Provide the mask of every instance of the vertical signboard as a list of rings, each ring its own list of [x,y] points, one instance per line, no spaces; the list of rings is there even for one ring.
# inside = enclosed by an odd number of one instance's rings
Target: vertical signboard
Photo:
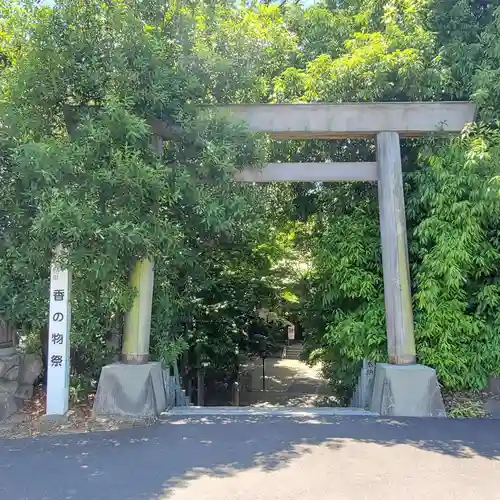
[[[54,262],[51,268],[49,323],[47,372],[47,402],[46,411],[47,415],[63,415],[68,412],[69,394],[70,341],[70,285],[71,278],[68,269],[62,269]],[[59,247],[58,251],[59,255],[61,251]]]
[[[295,326],[293,325],[289,325],[288,328],[288,340],[294,340],[295,338]]]

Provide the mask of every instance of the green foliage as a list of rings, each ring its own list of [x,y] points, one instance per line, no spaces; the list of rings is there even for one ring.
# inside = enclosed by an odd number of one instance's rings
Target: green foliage
[[[406,198],[418,358],[421,362],[436,367],[442,383],[450,389],[482,388],[489,374],[498,370],[500,347],[498,303],[498,237],[499,167],[497,126],[494,122],[490,128],[483,126],[467,131],[462,138],[451,141],[420,141],[403,143]],[[328,7],[334,17],[348,12],[352,21],[340,44],[338,30],[323,36],[321,54],[307,53],[308,59],[295,68],[288,68],[275,82],[276,100],[313,101],[448,99],[475,99],[480,106],[479,116],[488,121],[498,114],[496,64],[498,37],[498,12],[493,4],[446,0],[440,1],[348,2],[341,11],[335,6]],[[304,295],[303,320],[309,327],[308,348],[311,362],[322,361],[333,385],[346,397],[352,390],[362,357],[384,361],[386,354],[383,291],[378,223],[377,193],[373,186],[326,185],[308,192],[309,218],[315,225],[315,237],[311,242],[312,264]],[[370,150],[353,142],[332,148],[315,148],[316,159],[331,160],[356,155],[357,159],[372,160]],[[299,41],[299,46],[308,47],[308,33]],[[314,7],[302,15],[302,20],[313,16]],[[343,49],[327,49],[330,43]]]
[[[424,363],[437,367],[442,382],[448,387],[457,389],[485,387],[488,376],[500,367],[500,344],[498,307],[500,303],[498,276],[500,257],[498,249],[498,222],[500,214],[500,185],[497,177],[500,172],[500,131],[480,127],[470,131],[463,137],[436,149],[428,154],[422,153],[422,168],[413,175],[412,182],[414,186],[408,201],[408,215],[415,221],[412,242],[415,312],[415,319],[420,357]]]
[[[483,405],[479,402],[465,402],[459,404],[451,409],[447,412],[447,416],[451,418],[484,418],[486,415]]]
[[[154,356],[167,364],[183,358],[188,370],[206,362],[212,371],[233,371],[239,354],[257,349],[251,337],[257,333],[278,340],[287,321],[303,322],[311,361],[322,361],[329,378],[343,396],[349,397],[362,358],[386,360],[386,342],[376,186],[367,183],[272,185],[256,188],[231,182],[235,169],[267,161],[374,161],[373,141],[287,141],[271,144],[267,138],[251,136],[242,125],[198,107],[203,104],[238,102],[382,101],[475,99],[480,123],[456,139],[407,141],[402,143],[418,360],[437,368],[441,382],[450,389],[480,388],[489,374],[500,372],[499,197],[500,134],[496,121],[500,110],[499,71],[499,7],[494,1],[440,0],[371,0],[327,1],[307,9],[295,2],[254,2],[236,6],[229,2],[199,2],[59,0],[52,7],[4,0],[0,7],[0,69],[2,125],[0,139],[0,313],[34,338],[47,322],[48,269],[55,243],[68,247],[73,278],[73,352],[76,392],[93,378],[118,346],[125,314],[135,296],[127,278],[136,259],[150,256],[156,263],[151,345]],[[150,147],[150,119],[156,117],[182,133],[176,140],[164,141],[161,159]]]
[[[267,140],[250,136],[242,125],[230,123],[225,117],[195,110],[193,103],[205,103],[215,80],[235,70],[228,66],[214,73],[212,52],[201,50],[198,31],[219,26],[220,19],[203,19],[202,13],[172,7],[157,19],[149,19],[149,9],[124,1],[107,2],[70,0],[57,2],[53,8],[34,9],[31,32],[20,58],[3,72],[3,111],[0,221],[1,225],[0,298],[7,319],[28,331],[42,329],[47,323],[48,270],[55,242],[67,247],[72,275],[72,341],[75,371],[93,378],[110,358],[122,331],[124,313],[129,309],[135,293],[128,283],[129,272],[136,259],[148,256],[156,261],[156,290],[153,317],[153,352],[165,362],[172,362],[181,352],[202,342],[209,356],[221,362],[241,343],[258,308],[276,302],[280,292],[267,283],[271,263],[264,252],[254,250],[256,243],[273,242],[268,222],[280,216],[272,186],[260,192],[231,184],[232,173],[243,165],[259,165],[266,158]],[[183,129],[179,141],[165,141],[162,160],[150,149],[150,116],[168,121]],[[237,33],[259,37],[264,32],[255,14],[233,13],[234,42],[241,41]],[[261,11],[270,24],[279,18],[274,7]],[[271,57],[276,58],[281,49],[279,43]],[[221,65],[228,55],[220,53]],[[270,47],[262,45],[262,51],[267,54]],[[23,34],[24,24],[16,27]],[[254,50],[254,59],[262,54]]]

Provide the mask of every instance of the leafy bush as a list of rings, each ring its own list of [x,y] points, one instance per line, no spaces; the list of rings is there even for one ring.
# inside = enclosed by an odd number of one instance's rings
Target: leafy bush
[[[205,104],[236,102],[398,101],[474,99],[479,105],[479,126],[467,129],[461,138],[404,141],[402,145],[418,361],[436,367],[442,384],[451,389],[480,388],[489,374],[500,372],[499,297],[499,154],[498,27],[500,11],[496,3],[441,0],[431,2],[373,1],[326,2],[312,7],[265,5],[238,8],[225,2],[167,5],[161,0],[142,2],[60,0],[43,7],[7,0],[0,6],[0,69],[2,126],[0,133],[0,307],[3,316],[34,339],[47,325],[49,264],[55,243],[68,247],[73,275],[73,368],[89,382],[118,348],[125,314],[135,295],[127,280],[134,261],[144,257],[154,258],[156,275],[152,324],[152,354],[166,363],[183,358],[188,370],[208,359],[213,370],[232,371],[240,352],[254,349],[250,340],[252,332],[276,338],[282,333],[282,320],[301,321],[307,333],[309,359],[322,361],[327,375],[343,397],[348,398],[362,358],[386,360],[386,341],[376,185],[367,183],[272,185],[257,189],[231,182],[235,169],[268,161],[374,161],[374,143],[368,140],[278,142],[249,134],[245,127],[199,107]],[[165,141],[161,160],[150,150],[151,117],[182,133],[176,140]],[[262,320],[262,310],[271,311],[280,321]],[[75,387],[87,386],[76,376]]]

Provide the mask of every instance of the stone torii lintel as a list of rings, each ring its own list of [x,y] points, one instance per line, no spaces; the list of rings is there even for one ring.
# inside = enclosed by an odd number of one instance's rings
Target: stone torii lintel
[[[374,138],[380,131],[395,132],[402,137],[418,137],[432,133],[443,134],[459,134],[466,124],[475,121],[476,108],[473,103],[461,101],[441,101],[439,102],[362,102],[337,104],[327,103],[283,104],[235,104],[210,106],[211,108],[246,123],[250,132],[270,134],[274,139],[282,140],[289,139],[329,139]],[[150,119],[153,134],[171,140],[183,132],[180,127],[165,123],[157,119]]]

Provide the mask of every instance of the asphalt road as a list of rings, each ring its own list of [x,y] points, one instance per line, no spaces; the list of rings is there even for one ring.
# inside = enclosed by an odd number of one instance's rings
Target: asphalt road
[[[335,417],[327,416],[285,417],[239,416],[186,418],[178,416],[149,428],[138,428],[114,432],[0,441],[0,500],[77,500],[171,499],[176,500],[258,500],[423,499],[428,500],[441,499],[500,499],[500,420],[384,419],[373,417]]]

